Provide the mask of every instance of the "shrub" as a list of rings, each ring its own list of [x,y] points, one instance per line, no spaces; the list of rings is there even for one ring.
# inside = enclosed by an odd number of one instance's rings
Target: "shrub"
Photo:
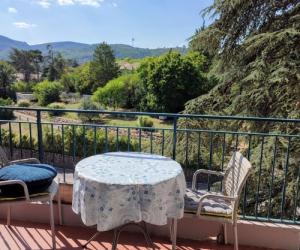
[[[83,98],[80,105],[80,109],[85,110],[98,110],[100,109],[99,106],[90,99]],[[87,113],[82,113],[78,114],[78,116],[81,120],[85,122],[87,121],[91,122],[93,119],[98,118],[99,118],[99,114]]]
[[[119,77],[110,81],[103,87],[98,88],[94,93],[92,99],[96,102],[100,103],[106,106],[109,106],[114,108],[132,108],[137,107],[139,101],[137,97],[137,91],[139,87],[139,78],[137,74],[127,74]]]
[[[141,127],[151,127],[149,128],[153,127],[153,121],[150,117],[144,116],[139,116],[138,119],[138,126]]]
[[[38,101],[40,105],[46,106],[47,105],[53,102],[58,101],[59,101],[59,97],[60,93],[63,88],[61,84],[58,82],[52,82],[45,80],[45,81],[38,83],[34,88],[34,94]]]
[[[10,98],[10,99],[15,101],[16,99],[16,92],[8,87],[4,88],[1,87],[0,90],[0,98],[1,98],[5,99]]]
[[[11,87],[11,89],[17,92],[32,92],[36,84],[37,83],[31,82],[27,83],[22,81],[18,81],[18,82],[13,83]]]
[[[45,152],[49,152],[62,153],[62,149],[63,145],[65,154],[72,155],[79,157],[85,157],[89,155],[95,155],[95,148],[97,153],[103,153],[109,151],[116,151],[117,149],[121,151],[127,151],[129,146],[131,151],[138,151],[138,141],[132,137],[129,141],[127,135],[119,135],[119,139],[116,143],[116,131],[108,131],[107,137],[104,130],[97,129],[96,131],[91,127],[86,126],[84,130],[83,127],[79,126],[73,129],[71,126],[66,126],[64,129],[64,136],[63,140],[61,131],[56,131],[52,134],[51,130],[47,127],[43,132],[43,141],[45,148]],[[64,138],[64,144],[62,143]]]
[[[62,92],[60,95],[60,100],[65,103],[75,103],[79,102],[81,98],[80,93],[74,93],[66,92]]]
[[[78,92],[81,94],[91,94],[93,86],[93,81],[91,77],[90,70],[90,62],[83,64],[69,71],[64,73],[60,81],[63,86],[65,91],[68,92]]]
[[[18,107],[27,107],[31,106],[31,103],[27,100],[20,100],[17,104]]]
[[[3,120],[9,120],[13,118],[14,118],[13,112],[12,110],[0,109],[0,119]],[[0,98],[0,106],[9,106],[13,104],[13,101],[9,98],[6,99]]]
[[[52,103],[47,106],[47,107],[51,109],[65,109],[65,105],[61,103]],[[65,114],[63,113],[65,112],[58,111],[52,110],[54,111],[50,111],[47,113],[51,116],[57,116]]]

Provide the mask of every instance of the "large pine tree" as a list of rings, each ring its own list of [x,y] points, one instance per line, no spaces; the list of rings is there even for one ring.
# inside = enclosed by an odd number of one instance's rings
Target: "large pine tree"
[[[208,94],[191,101],[186,106],[186,113],[209,113],[214,112],[222,114],[236,114],[262,116],[289,117],[300,117],[300,82],[300,5],[299,0],[215,0],[212,6],[205,10],[204,14],[212,14],[216,19],[212,24],[195,34],[190,43],[192,49],[204,51],[214,58],[211,68],[211,72],[219,77],[221,84]]]
[[[190,101],[185,105],[184,113],[277,117],[300,118],[300,5],[299,0],[215,0],[211,7],[205,10],[203,14],[211,14],[215,19],[210,25],[197,31],[190,41],[191,50],[200,51],[210,57],[210,74],[216,76],[220,83],[207,94]],[[200,135],[196,133],[178,133],[177,159],[187,166],[205,167],[209,164],[212,169],[220,169],[223,149],[227,158],[232,151],[238,149],[246,156],[251,152],[251,162],[254,168],[248,182],[245,212],[249,215],[267,216],[290,219],[300,219],[300,209],[299,190],[300,139],[295,137],[300,133],[299,123],[265,123],[234,121],[214,121],[190,119],[178,122],[181,128],[192,128],[214,130],[228,130],[235,131],[291,134],[296,135],[289,142],[288,138],[252,135],[252,139],[247,135],[213,134],[204,132]],[[282,193],[286,191],[284,203],[282,201]],[[286,183],[282,184],[285,177]]]

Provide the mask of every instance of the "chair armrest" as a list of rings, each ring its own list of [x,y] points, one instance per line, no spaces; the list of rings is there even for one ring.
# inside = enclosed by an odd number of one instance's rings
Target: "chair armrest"
[[[27,163],[39,164],[40,162],[38,159],[34,158],[27,158],[29,159],[24,159],[16,160],[8,162],[8,165],[18,164]]]
[[[200,216],[202,207],[203,200],[209,198],[219,198],[232,202],[238,201],[238,197],[226,196],[227,195],[217,194],[206,194],[200,197],[198,207],[197,211],[197,215]]]
[[[4,186],[9,185],[18,184],[22,186],[24,190],[25,197],[27,201],[30,201],[30,198],[27,186],[25,182],[21,180],[9,180],[7,181],[0,181],[0,186]]]
[[[224,177],[225,173],[219,171],[215,171],[204,169],[200,169],[196,171],[193,176],[192,183],[192,190],[196,190],[196,184],[198,175],[202,174],[211,175],[215,175]]]

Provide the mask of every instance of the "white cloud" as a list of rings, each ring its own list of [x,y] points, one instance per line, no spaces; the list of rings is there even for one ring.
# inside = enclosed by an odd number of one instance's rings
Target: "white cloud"
[[[32,24],[24,22],[14,22],[13,25],[18,28],[22,29],[26,29],[33,28],[37,26],[36,24]]]
[[[8,10],[9,13],[17,13],[18,12],[16,8],[12,7],[9,7]]]
[[[72,0],[58,0],[58,4],[60,5],[64,5],[62,6],[67,5],[73,5],[74,3],[74,1]]]
[[[38,4],[44,8],[49,8],[51,4],[50,2],[52,1],[49,0],[37,0],[37,4]]]
[[[84,5],[94,7],[100,7],[102,2],[105,0],[35,0],[36,3],[40,5],[44,8],[49,8],[50,6],[53,2],[57,2],[58,5],[63,6],[73,5],[77,4],[80,5]]]
[[[114,2],[112,4],[113,7],[118,7],[118,4]]]
[[[74,0],[74,2],[78,3],[78,4],[90,6],[95,7],[100,7],[101,3],[105,0]]]

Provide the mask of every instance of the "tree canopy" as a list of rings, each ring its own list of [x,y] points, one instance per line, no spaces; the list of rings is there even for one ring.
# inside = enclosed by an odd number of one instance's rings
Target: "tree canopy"
[[[214,57],[211,70],[222,82],[207,95],[189,102],[186,106],[186,112],[193,113],[210,113],[215,112],[229,114],[242,114],[260,116],[299,117],[299,109],[298,105],[300,93],[299,81],[300,77],[299,71],[300,65],[300,27],[299,16],[300,6],[297,0],[282,1],[274,0],[247,1],[215,0],[212,6],[207,9],[203,14],[212,14],[216,19],[212,24],[196,33],[190,42],[191,48],[196,51],[206,51]]]
[[[64,72],[67,65],[67,62],[60,53],[55,53],[50,45],[47,46],[48,51],[48,55],[44,57],[45,65],[43,75],[50,81],[54,81],[59,80],[62,76]]]
[[[140,109],[142,110],[158,112],[178,112],[183,110],[185,102],[208,91],[208,81],[202,70],[205,61],[205,57],[198,53],[189,54],[183,57],[180,53],[171,51],[167,54],[156,58],[148,58],[142,63],[138,71],[141,81],[141,96]]]
[[[16,77],[16,72],[14,68],[8,63],[3,61],[0,61],[0,86],[1,88],[5,88],[9,86],[9,85],[13,83]]]
[[[110,81],[103,87],[99,87],[93,94],[93,100],[98,103],[100,103],[106,106],[110,106],[114,108],[132,108],[137,107],[139,102],[138,95],[140,80],[137,73],[131,74],[126,74],[119,77]]]
[[[118,76],[119,72],[119,67],[117,63],[116,62],[115,57],[113,51],[109,45],[104,42],[99,45],[96,48],[93,55],[93,59],[90,64],[90,74],[92,77],[93,81],[93,85],[91,91],[95,91],[98,87],[104,86],[108,81]]]
[[[29,82],[31,78],[31,74],[35,73],[39,73],[35,71],[40,69],[36,65],[42,60],[41,53],[40,53],[36,50],[20,50],[13,48],[11,52],[10,53],[10,61],[17,71],[22,73],[24,77],[24,82]]]
[[[220,82],[207,94],[196,98],[188,102],[185,106],[185,113],[251,116],[267,117],[300,118],[300,24],[300,5],[298,0],[215,0],[211,7],[205,10],[204,14],[211,14],[215,19],[209,26],[199,29],[190,41],[190,48],[194,51],[199,51],[212,57],[208,75],[215,76]],[[251,150],[252,175],[247,184],[247,209],[255,207],[255,199],[254,194],[257,187],[255,176],[259,176],[266,189],[271,180],[270,167],[275,160],[271,154],[276,149],[276,170],[273,178],[278,180],[274,185],[272,196],[272,205],[268,199],[268,192],[261,192],[258,213],[265,215],[270,204],[272,216],[280,216],[280,206],[282,191],[282,177],[287,169],[284,164],[287,152],[288,140],[279,138],[275,148],[273,138],[269,137],[252,136],[252,143],[249,138],[236,138],[236,142],[224,134],[224,138],[215,136],[212,141],[209,136],[201,138],[202,147],[190,147],[189,164],[197,164],[197,162],[205,162],[210,156],[213,160],[216,168],[221,166],[220,149],[215,148],[211,156],[207,144],[220,145],[225,141],[228,154],[234,147],[247,155]],[[300,127],[296,124],[267,123],[232,121],[187,120],[178,122],[181,128],[198,128],[253,132],[292,134],[300,134]],[[295,141],[289,152],[289,172],[286,184],[286,198],[284,213],[287,217],[293,215],[293,202],[296,192],[299,164],[300,145]],[[183,153],[186,146],[185,135],[181,134],[177,136],[178,141],[177,150]],[[198,141],[197,135],[190,135],[189,143]],[[179,160],[184,161],[184,153],[177,154]]]

